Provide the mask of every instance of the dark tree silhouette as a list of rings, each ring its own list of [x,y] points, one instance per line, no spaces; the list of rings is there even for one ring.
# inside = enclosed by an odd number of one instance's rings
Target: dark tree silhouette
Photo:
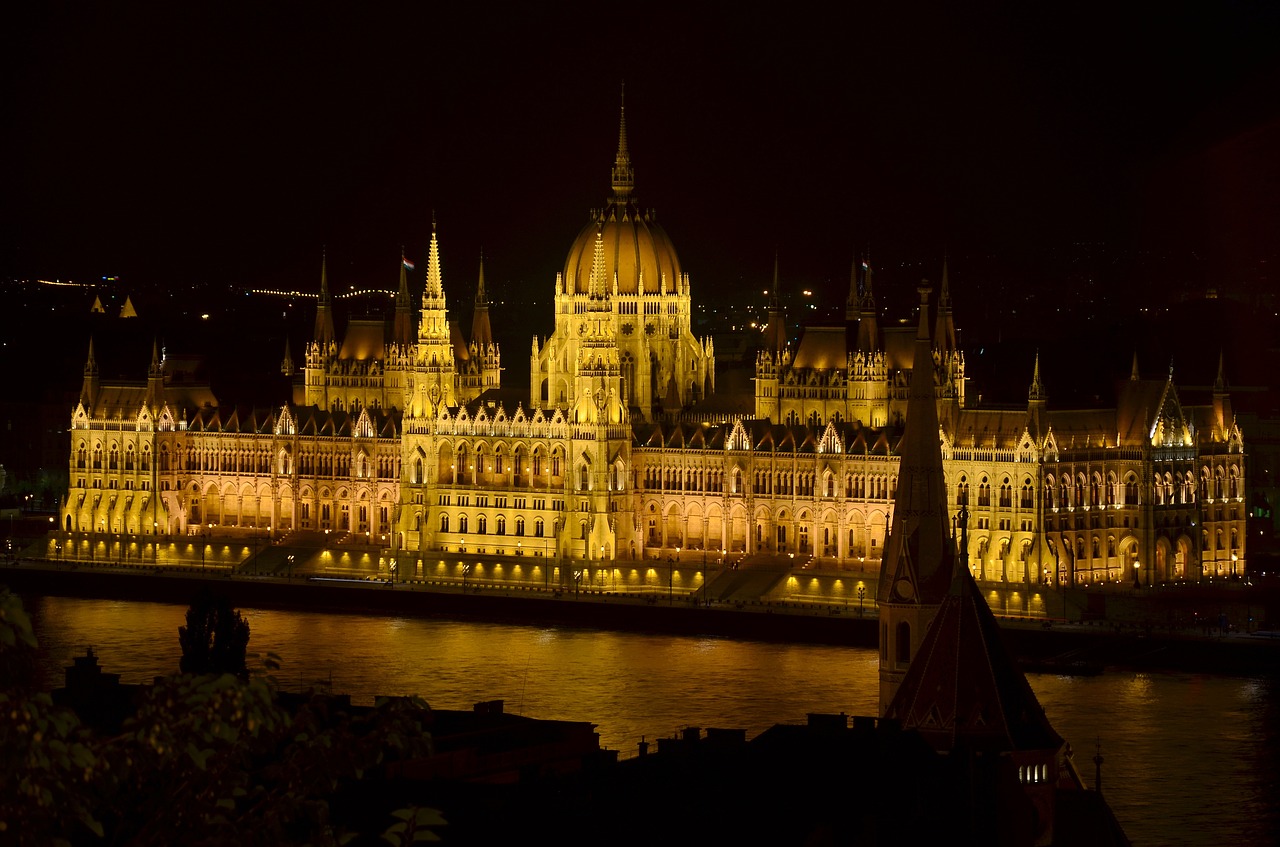
[[[247,679],[246,655],[250,632],[249,624],[224,596],[215,596],[203,590],[194,599],[186,614],[187,625],[178,629],[182,655],[179,666],[182,673],[203,674],[216,674],[229,673],[241,679]]]

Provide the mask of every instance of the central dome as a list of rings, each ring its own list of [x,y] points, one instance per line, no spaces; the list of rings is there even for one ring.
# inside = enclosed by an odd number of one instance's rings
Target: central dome
[[[616,277],[618,294],[659,293],[665,276],[667,291],[677,291],[681,276],[680,265],[673,245],[663,229],[655,222],[653,210],[641,211],[632,195],[634,176],[628,152],[624,109],[621,119],[618,150],[612,177],[612,195],[605,209],[594,211],[590,222],[581,230],[567,256],[563,276],[566,292],[586,294],[589,290],[597,233],[603,242],[606,271],[605,290],[612,293]]]

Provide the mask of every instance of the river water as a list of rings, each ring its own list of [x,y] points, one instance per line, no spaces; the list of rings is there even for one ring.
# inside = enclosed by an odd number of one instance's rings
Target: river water
[[[437,709],[468,709],[477,701],[502,699],[508,711],[538,718],[597,723],[602,745],[632,756],[640,739],[672,736],[685,726],[744,728],[750,737],[775,723],[803,723],[810,712],[875,715],[878,683],[875,650],[396,617],[243,609],[251,625],[251,652],[279,654],[283,666],[276,675],[286,689],[320,685],[369,705],[375,695],[418,694]],[[1056,730],[1074,746],[1078,768],[1092,780],[1095,745],[1102,745],[1104,794],[1136,844],[1280,844],[1280,680],[1183,673],[1108,673],[1095,677],[1030,676],[1030,681]],[[49,687],[62,685],[62,668],[92,645],[104,670],[121,674],[123,683],[143,682],[178,669],[177,628],[184,623],[185,605],[48,597],[27,599],[42,652],[41,670]]]

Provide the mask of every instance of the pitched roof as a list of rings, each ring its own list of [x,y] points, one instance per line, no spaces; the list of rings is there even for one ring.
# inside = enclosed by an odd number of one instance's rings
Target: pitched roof
[[[957,566],[950,588],[884,717],[898,719],[905,728],[916,730],[939,751],[962,748],[995,752],[1057,749],[1064,742],[1049,722],[1032,689],[1003,642],[999,627],[966,566]]]

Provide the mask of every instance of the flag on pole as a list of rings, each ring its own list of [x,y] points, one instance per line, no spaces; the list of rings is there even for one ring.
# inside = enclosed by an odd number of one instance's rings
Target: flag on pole
[[[415,266],[413,262],[406,258],[402,258],[402,261],[405,268],[409,270],[414,270]]]

